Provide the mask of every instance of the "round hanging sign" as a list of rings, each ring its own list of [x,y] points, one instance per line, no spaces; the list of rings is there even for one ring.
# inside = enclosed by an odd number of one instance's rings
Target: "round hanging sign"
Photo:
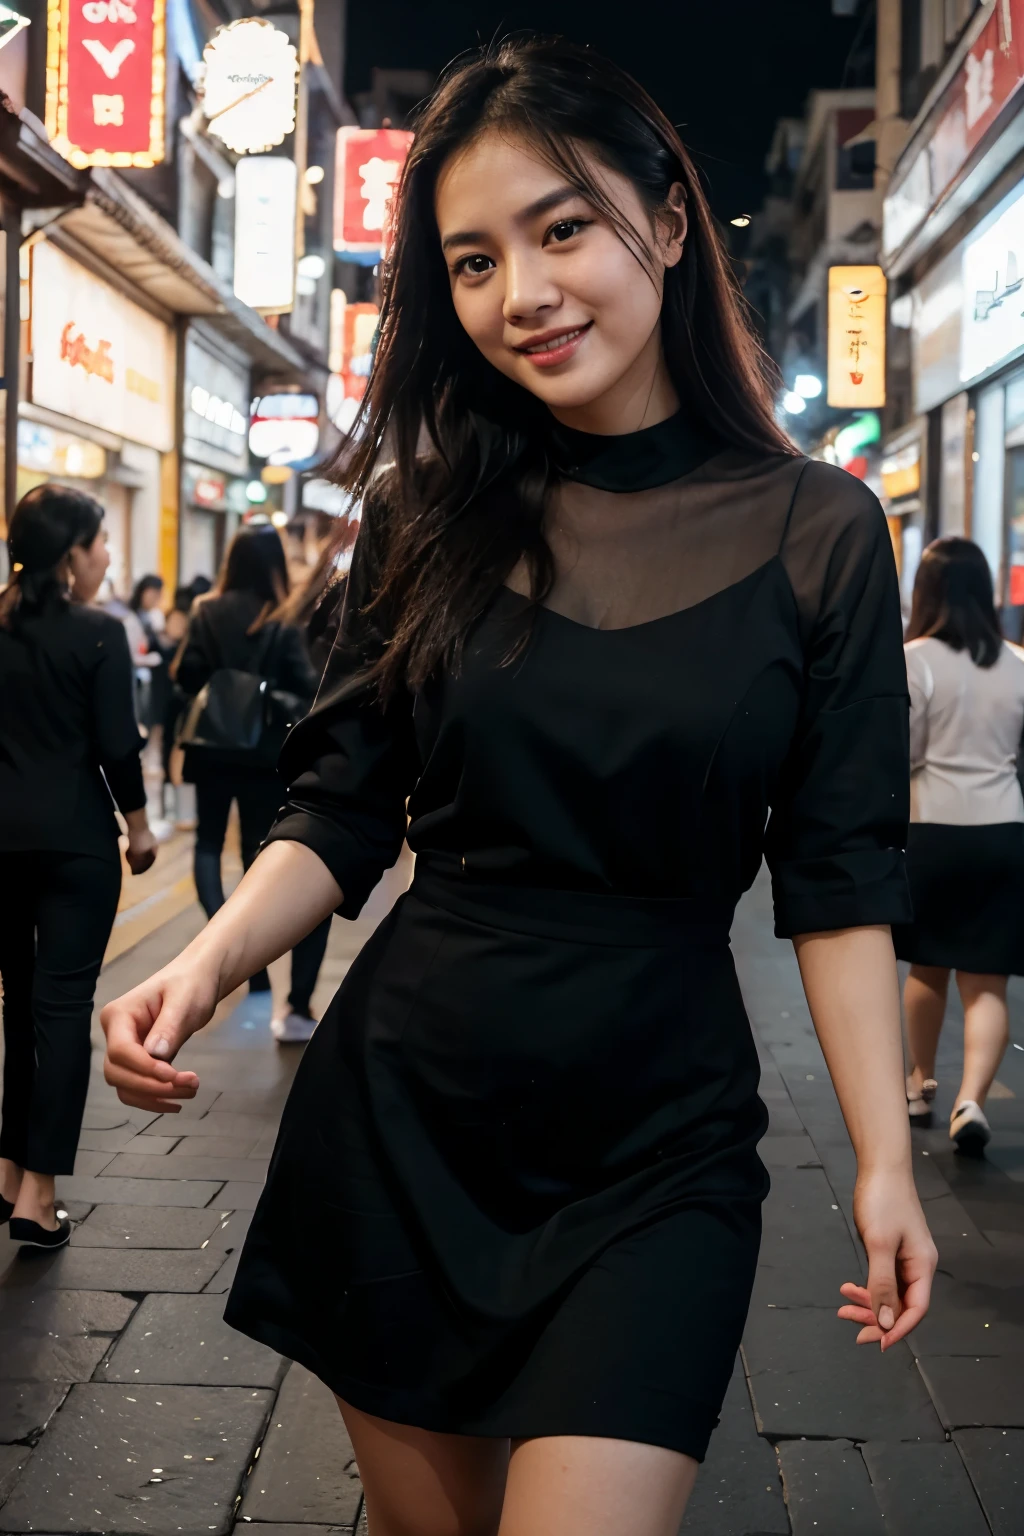
[[[260,18],[246,17],[218,29],[204,50],[203,108],[209,130],[236,154],[259,154],[280,144],[295,127],[298,66],[296,50],[286,34]]]

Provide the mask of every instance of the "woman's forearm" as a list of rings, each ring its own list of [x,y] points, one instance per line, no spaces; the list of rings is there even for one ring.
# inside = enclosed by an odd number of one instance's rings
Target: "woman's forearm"
[[[906,1112],[898,978],[889,928],[877,926],[797,936],[793,941],[812,1018],[833,1081],[861,1171],[880,1169],[911,1171],[909,1124]]]
[[[321,859],[305,845],[285,840],[272,842],[261,852],[229,898],[175,964],[200,964],[213,970],[217,980],[218,997],[222,997],[290,949],[340,905],[343,893]]]

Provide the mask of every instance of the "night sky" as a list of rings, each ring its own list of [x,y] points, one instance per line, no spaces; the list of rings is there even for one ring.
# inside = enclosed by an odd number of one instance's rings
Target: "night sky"
[[[438,70],[456,54],[496,34],[526,28],[558,33],[601,49],[634,74],[678,125],[704,172],[716,213],[724,220],[758,206],[764,189],[763,164],[777,117],[801,114],[809,89],[840,87],[859,23],[831,15],[830,0],[661,0],[657,4],[611,3],[607,0],[541,0],[507,7],[476,0],[348,0],[348,91],[368,90],[372,66]]]

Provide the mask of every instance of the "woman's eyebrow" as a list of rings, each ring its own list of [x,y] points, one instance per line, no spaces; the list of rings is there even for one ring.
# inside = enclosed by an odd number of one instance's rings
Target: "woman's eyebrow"
[[[570,199],[580,195],[577,189],[568,185],[556,189],[523,208],[515,216],[515,222],[525,224],[559,206]],[[442,249],[446,251],[456,246],[478,244],[487,238],[486,233],[476,230],[458,232],[445,236],[442,241]]]

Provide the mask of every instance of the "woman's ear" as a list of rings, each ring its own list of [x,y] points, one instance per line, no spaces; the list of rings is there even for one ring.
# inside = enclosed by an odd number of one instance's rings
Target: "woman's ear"
[[[657,216],[658,240],[664,267],[676,266],[682,257],[688,225],[686,210],[685,188],[680,181],[671,186],[664,209]]]

